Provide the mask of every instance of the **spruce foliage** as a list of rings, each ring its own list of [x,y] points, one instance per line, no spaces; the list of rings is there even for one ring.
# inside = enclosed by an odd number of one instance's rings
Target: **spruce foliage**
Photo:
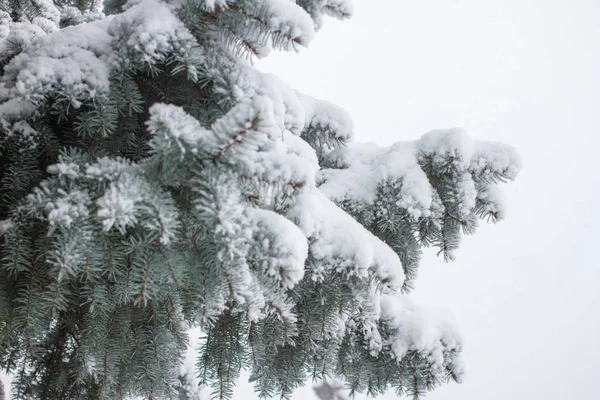
[[[251,61],[275,50],[291,51],[309,43],[325,17],[348,18],[353,10],[347,0],[100,0],[1,0],[0,11],[0,366],[14,375],[13,394],[15,399],[194,399],[197,385],[208,385],[217,398],[230,398],[242,369],[250,369],[258,395],[287,397],[309,377],[342,376],[351,391],[377,395],[388,389],[417,397],[448,380],[462,380],[461,340],[450,324],[412,303],[409,297],[423,248],[433,246],[448,260],[452,260],[462,234],[474,233],[479,219],[498,220],[505,214],[497,184],[516,178],[520,161],[512,148],[501,144],[473,141],[462,130],[433,131],[414,142],[400,142],[386,149],[352,142],[352,122],[343,110],[290,89],[276,78],[253,69]],[[182,357],[188,346],[188,329],[199,326],[205,334],[193,373],[182,373]]]

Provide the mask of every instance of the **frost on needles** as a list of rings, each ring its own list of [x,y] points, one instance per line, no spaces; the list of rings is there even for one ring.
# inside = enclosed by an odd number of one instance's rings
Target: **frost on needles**
[[[387,148],[354,143],[352,122],[346,113],[334,105],[294,91],[273,76],[255,70],[250,60],[266,56],[272,50],[293,50],[308,44],[325,17],[348,18],[353,9],[347,0],[160,0],[122,1],[0,0],[0,252],[0,366],[13,375],[13,399],[193,399],[197,385],[208,385],[216,398],[229,398],[242,369],[249,369],[259,396],[288,396],[309,377],[341,377],[350,391],[376,395],[390,388],[415,397],[449,380],[462,381],[461,340],[451,323],[411,302],[410,295],[423,247],[434,247],[450,261],[463,234],[474,233],[480,219],[497,221],[505,214],[498,184],[516,177],[520,159],[510,146],[472,140],[460,129],[433,131],[413,142],[399,142]],[[180,370],[190,328],[200,328],[205,335],[192,372]]]

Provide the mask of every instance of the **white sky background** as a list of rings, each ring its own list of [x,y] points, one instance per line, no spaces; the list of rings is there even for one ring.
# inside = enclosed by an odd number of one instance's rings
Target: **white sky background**
[[[259,66],[276,74],[294,88],[345,107],[355,119],[356,140],[389,144],[395,141],[414,139],[433,128],[464,127],[474,138],[506,142],[518,148],[524,159],[524,168],[517,181],[505,189],[510,209],[506,220],[497,226],[482,226],[475,236],[466,238],[454,263],[445,264],[430,252],[423,262],[414,297],[424,303],[443,307],[453,312],[465,338],[468,375],[465,384],[444,386],[426,398],[433,400],[467,400],[596,399],[600,364],[600,264],[596,255],[599,246],[600,206],[597,199],[600,181],[600,0],[355,0],[355,16],[349,22],[328,21],[309,48],[299,54],[274,54]],[[251,399],[251,387],[241,382],[235,399]],[[300,391],[295,399],[313,398],[308,389]],[[394,399],[392,392],[381,399]]]

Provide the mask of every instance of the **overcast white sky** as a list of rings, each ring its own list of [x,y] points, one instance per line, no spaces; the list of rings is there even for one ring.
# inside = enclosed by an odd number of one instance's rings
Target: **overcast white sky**
[[[599,248],[600,205],[597,198],[600,182],[600,0],[355,0],[355,17],[347,22],[328,21],[311,46],[300,54],[273,54],[260,67],[277,74],[296,89],[341,105],[354,116],[357,140],[388,144],[395,141],[413,139],[434,128],[463,127],[475,138],[508,142],[521,151],[525,166],[517,182],[506,188],[510,208],[507,220],[497,226],[482,226],[475,236],[466,239],[455,263],[447,264],[432,255],[425,257],[414,297],[425,303],[446,308],[455,315],[467,345],[468,376],[465,384],[445,386],[427,397],[432,400],[465,400],[598,399],[597,379],[600,372],[600,265],[596,253]],[[249,399],[249,386],[241,384],[236,399]],[[307,391],[300,391],[296,399],[308,399]],[[391,393],[382,399],[395,398]]]

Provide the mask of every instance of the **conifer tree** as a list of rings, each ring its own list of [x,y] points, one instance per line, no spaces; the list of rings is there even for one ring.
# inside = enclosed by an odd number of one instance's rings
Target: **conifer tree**
[[[505,215],[498,184],[516,177],[520,162],[514,150],[506,145],[472,140],[460,129],[432,131],[418,140],[381,147],[353,142],[353,125],[346,112],[327,102],[306,96],[252,67],[252,61],[274,50],[289,51],[308,45],[326,16],[342,19],[353,13],[348,0],[80,0],[0,0],[0,367],[11,372],[15,399],[194,399],[194,387],[207,384],[217,398],[229,398],[242,369],[249,369],[258,395],[287,397],[308,378],[343,377],[350,393],[380,394],[388,389],[416,397],[446,381],[463,379],[460,337],[449,322],[415,305],[409,298],[423,248],[434,247],[448,260],[453,259],[462,234],[473,234],[480,219],[496,221]],[[180,370],[190,328],[199,328],[205,333],[194,371]]]

